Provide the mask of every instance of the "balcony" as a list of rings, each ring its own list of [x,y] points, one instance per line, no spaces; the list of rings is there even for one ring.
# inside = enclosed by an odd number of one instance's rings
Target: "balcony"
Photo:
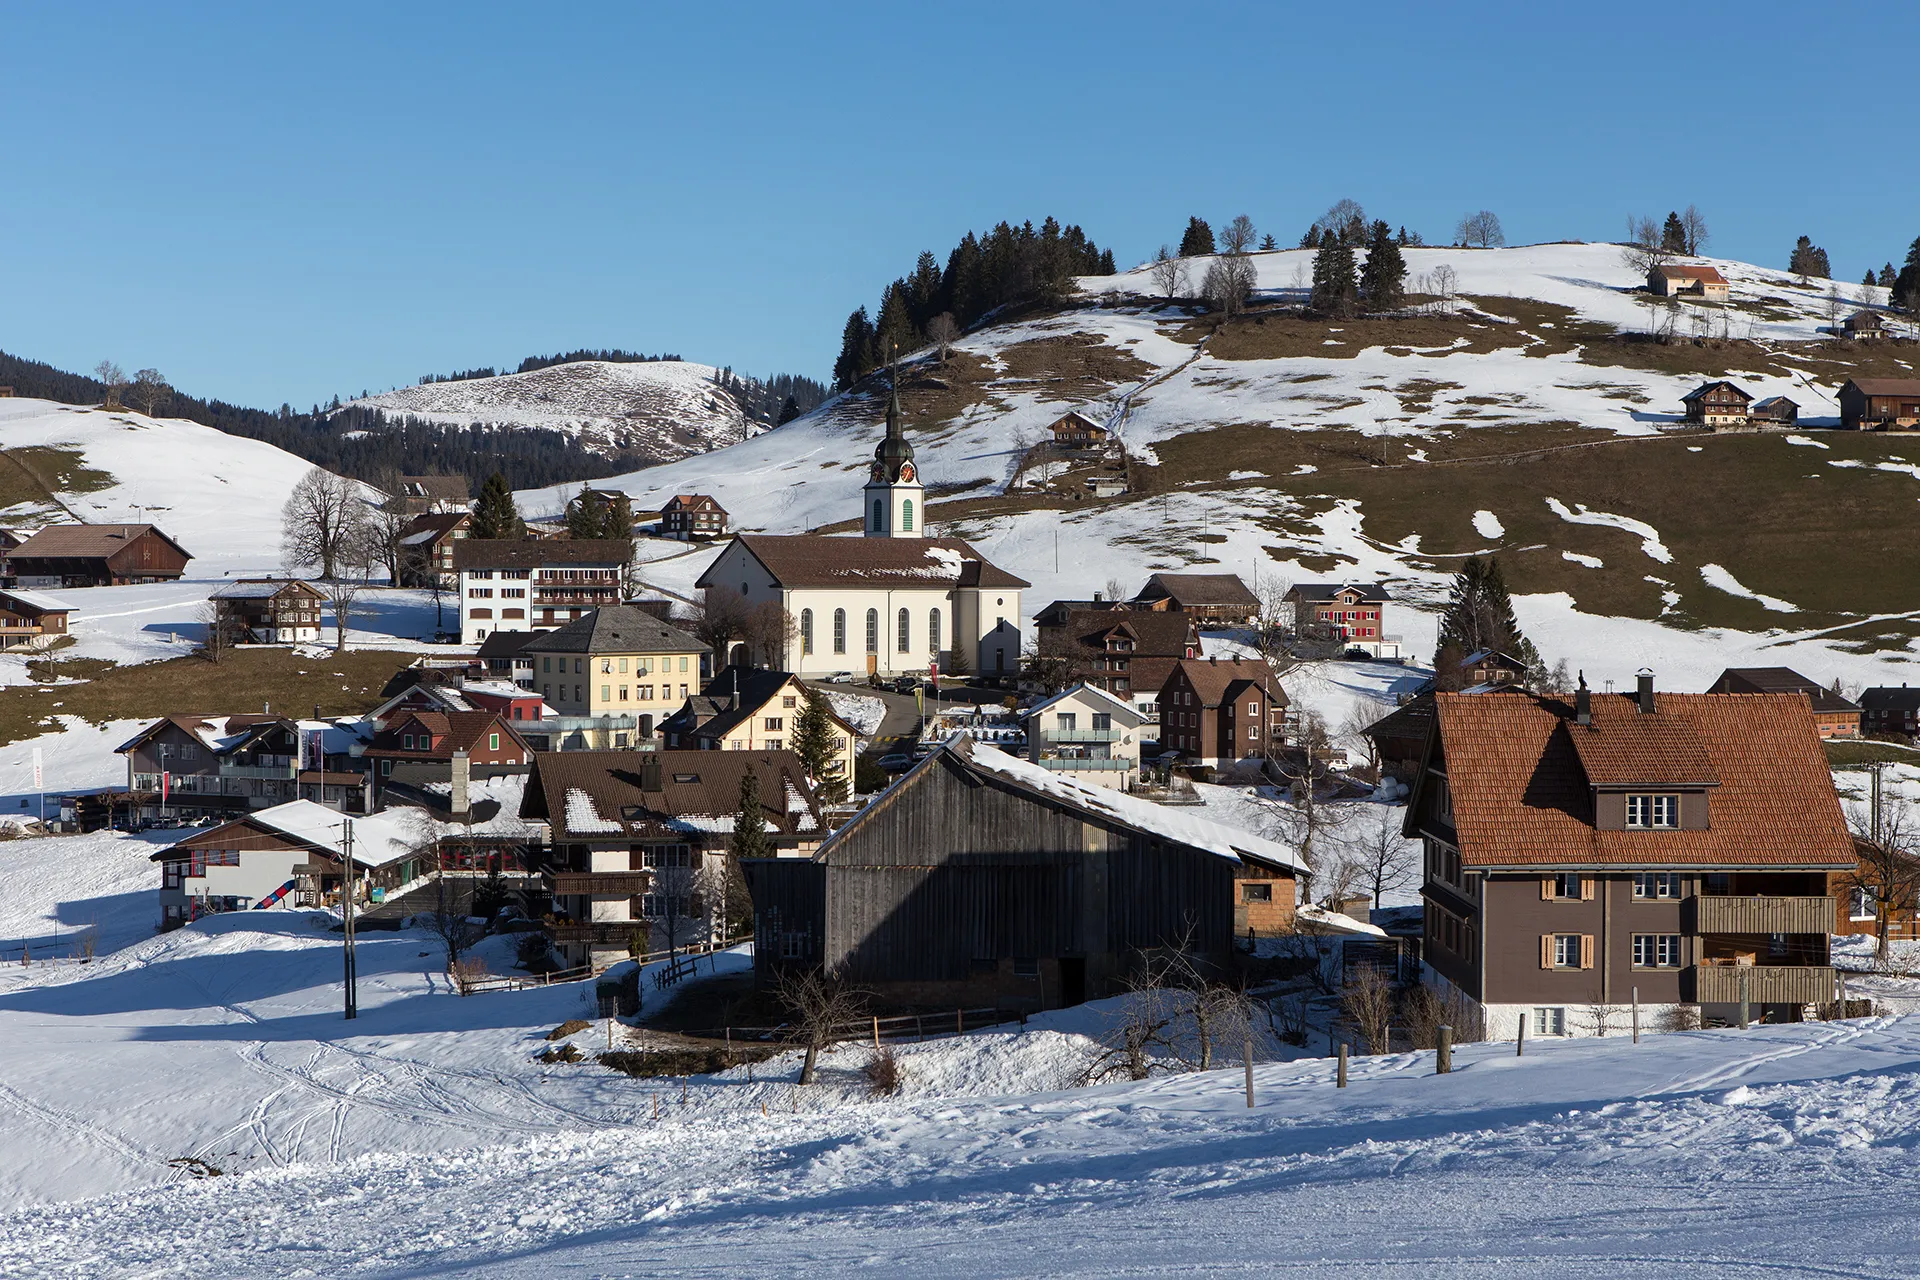
[[[638,920],[623,921],[575,922],[557,923],[547,927],[547,932],[554,943],[593,943],[626,946],[631,942],[636,932],[645,932],[648,928],[647,922]]]
[[[1737,1003],[1741,999],[1743,978],[1749,1003],[1778,1003],[1799,1004],[1828,1002],[1837,998],[1836,972],[1831,966],[1697,965],[1688,971],[1692,979],[1693,1001],[1700,1003]]]
[[[1688,899],[1689,916],[1686,920],[1687,932],[1703,934],[1829,934],[1833,932],[1836,916],[1835,898],[1828,896],[1753,896],[1703,895]]]
[[[223,778],[275,780],[292,780],[297,777],[298,765],[291,762],[285,765],[269,766],[255,766],[223,764],[219,766],[219,776]]]
[[[1043,728],[1040,735],[1044,741],[1064,743],[1108,743],[1120,741],[1123,735],[1121,731],[1110,729],[1047,729]]]
[[[567,871],[549,873],[550,892],[555,895],[575,895],[628,896],[648,892],[653,874],[646,870],[630,871],[575,872]]]
[[[1139,768],[1136,762],[1122,758],[1095,758],[1053,757],[1042,757],[1037,763],[1043,768],[1054,771],[1077,772],[1122,771]]]

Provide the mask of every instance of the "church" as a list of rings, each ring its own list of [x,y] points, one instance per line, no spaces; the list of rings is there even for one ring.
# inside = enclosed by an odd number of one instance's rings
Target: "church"
[[[1013,673],[1018,670],[1021,641],[1020,591],[1031,584],[995,566],[963,539],[926,537],[924,496],[912,446],[903,435],[897,391],[890,393],[884,440],[877,446],[862,497],[863,536],[745,534],[736,536],[695,583],[709,593],[736,592],[749,610],[776,602],[796,625],[783,667],[803,677],[817,678],[834,673],[926,676],[933,667],[948,675]]]

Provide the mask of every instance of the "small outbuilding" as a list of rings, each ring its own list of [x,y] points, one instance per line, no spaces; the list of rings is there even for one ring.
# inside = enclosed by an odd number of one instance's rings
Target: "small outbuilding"
[[[1749,423],[1756,426],[1789,427],[1797,425],[1799,406],[1795,401],[1785,396],[1775,395],[1758,401],[1749,410]]]

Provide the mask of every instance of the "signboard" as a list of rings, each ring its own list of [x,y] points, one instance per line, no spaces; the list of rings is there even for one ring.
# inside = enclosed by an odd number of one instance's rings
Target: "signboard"
[[[36,791],[44,791],[43,754],[42,748],[37,746],[32,748],[31,757],[33,786]]]

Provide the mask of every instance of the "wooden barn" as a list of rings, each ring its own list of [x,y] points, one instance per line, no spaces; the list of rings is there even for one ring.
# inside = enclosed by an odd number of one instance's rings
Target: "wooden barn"
[[[1842,426],[1849,429],[1910,429],[1920,425],[1920,379],[1910,378],[1868,377],[1851,379],[1842,386],[1838,395]]]
[[[72,524],[43,527],[9,553],[9,560],[19,587],[78,588],[134,584],[178,580],[192,556],[176,542],[151,524]]]
[[[789,967],[822,968],[895,1006],[1039,1009],[1072,1005],[1113,992],[1149,954],[1183,947],[1206,968],[1225,969],[1237,935],[1282,932],[1291,926],[1300,858],[1279,844],[1110,790],[1080,784],[962,736],[943,746],[822,844],[811,859],[752,860],[745,867],[756,908],[756,975],[764,984]]]

